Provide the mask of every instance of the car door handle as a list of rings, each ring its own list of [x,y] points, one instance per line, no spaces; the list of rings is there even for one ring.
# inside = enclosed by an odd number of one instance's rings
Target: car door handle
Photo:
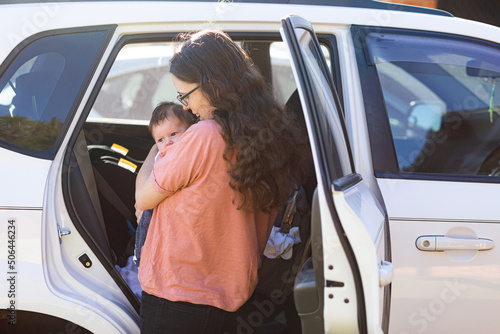
[[[493,249],[495,245],[494,241],[489,239],[479,238],[460,238],[441,236],[420,236],[416,241],[416,246],[419,250],[424,251],[435,251],[458,250],[473,250],[484,251],[488,250]]]
[[[379,286],[382,287],[386,286],[392,282],[393,278],[393,265],[391,262],[385,261],[381,261],[378,268],[379,276]]]

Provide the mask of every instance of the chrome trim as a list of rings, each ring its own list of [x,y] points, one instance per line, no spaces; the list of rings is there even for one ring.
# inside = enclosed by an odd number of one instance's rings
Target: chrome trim
[[[430,222],[453,223],[493,223],[500,224],[500,220],[492,220],[470,219],[455,219],[433,218],[419,218],[399,217],[389,217],[389,221],[398,221],[421,222]]]
[[[9,206],[0,206],[0,210],[10,210],[25,211],[29,210],[34,211],[39,211],[43,210],[43,207],[27,207]]]

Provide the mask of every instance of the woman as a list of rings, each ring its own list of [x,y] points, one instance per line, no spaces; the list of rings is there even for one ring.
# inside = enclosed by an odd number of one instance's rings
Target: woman
[[[233,313],[250,297],[257,283],[257,273],[265,245],[276,214],[276,209],[286,201],[294,182],[299,183],[305,178],[307,168],[302,155],[306,147],[305,138],[292,120],[284,116],[283,111],[274,99],[270,88],[249,58],[224,32],[216,30],[205,30],[185,37],[171,61],[172,80],[184,109],[190,110],[199,118],[199,122],[191,127],[180,137],[177,145],[171,145],[153,166],[153,159],[157,152],[155,145],[151,150],[137,177],[136,200],[138,209],[143,210],[156,207],[142,253],[139,276],[143,292],[141,311],[141,329],[143,333],[219,333],[228,311]]]

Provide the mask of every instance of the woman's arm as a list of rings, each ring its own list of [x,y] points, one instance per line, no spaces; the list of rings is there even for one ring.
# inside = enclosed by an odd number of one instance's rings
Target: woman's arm
[[[154,187],[150,179],[154,164],[154,158],[158,152],[158,148],[154,144],[138,173],[136,180],[136,193],[135,191],[136,207],[140,210],[145,210],[154,208],[167,197],[167,196],[158,192]]]

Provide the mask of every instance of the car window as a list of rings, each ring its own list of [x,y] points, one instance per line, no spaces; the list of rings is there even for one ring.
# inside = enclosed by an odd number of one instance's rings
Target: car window
[[[120,50],[99,93],[89,117],[94,118],[104,118],[149,121],[152,111],[158,103],[165,100],[174,101],[177,94],[170,80],[169,63],[174,51],[175,44],[171,42],[158,42],[156,43],[147,43],[127,44]]]
[[[0,143],[7,147],[23,151],[29,150],[30,154],[49,158],[53,156],[57,148],[57,141],[63,129],[63,125],[71,115],[86,80],[92,74],[94,62],[106,39],[107,31],[100,31],[65,33],[54,34],[39,38],[28,44],[12,59],[5,60],[3,74],[0,80]]]
[[[312,34],[305,30],[301,29],[295,29],[300,46],[301,53],[304,64],[307,68],[309,73],[309,80],[312,84],[308,88],[313,98],[316,112],[312,117],[319,136],[318,142],[322,156],[325,172],[329,172],[328,183],[353,173],[352,162],[349,143],[347,141],[342,119],[343,115],[338,102],[334,97],[332,84],[324,74],[332,69],[324,67],[321,57],[325,52],[325,48],[318,49]]]
[[[500,62],[499,45],[488,42],[435,33],[421,33],[392,30],[367,33],[365,40],[369,56],[368,64],[375,66],[382,92],[397,159],[399,170],[403,172],[467,175],[500,175],[500,93],[495,93],[495,85],[500,82]]]
[[[88,118],[88,122],[131,122],[137,124],[148,124],[152,111],[159,102],[166,101],[176,101],[177,94],[171,80],[169,69],[169,61],[173,55],[176,42],[129,43],[121,48],[96,99]],[[271,73],[271,80],[277,100],[284,105],[296,89],[292,71],[284,43],[280,41],[259,42],[259,47],[266,46],[269,50],[266,61],[270,61]],[[327,47],[323,45],[322,50],[329,63],[330,53]],[[242,47],[241,42],[236,43]]]

